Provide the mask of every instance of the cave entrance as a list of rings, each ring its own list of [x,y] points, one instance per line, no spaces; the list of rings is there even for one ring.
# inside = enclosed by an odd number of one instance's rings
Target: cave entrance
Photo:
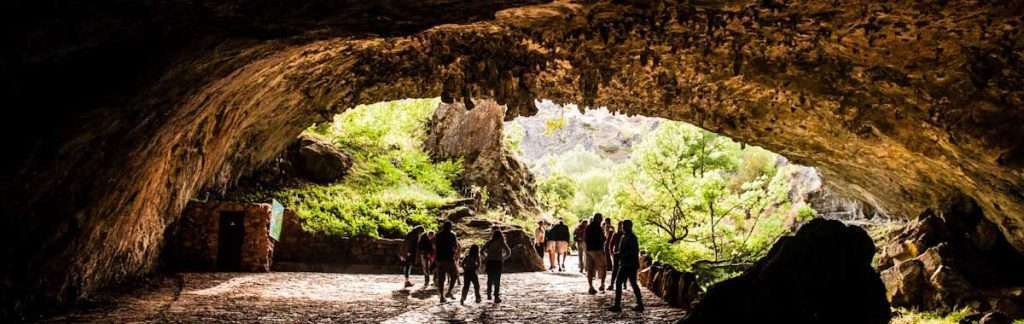
[[[237,211],[225,211],[220,213],[219,222],[217,266],[220,271],[241,271],[242,248],[245,238],[245,226],[244,228],[245,213]]]

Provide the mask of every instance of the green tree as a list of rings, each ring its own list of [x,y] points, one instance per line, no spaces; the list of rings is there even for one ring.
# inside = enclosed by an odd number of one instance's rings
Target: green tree
[[[551,212],[553,216],[559,217],[569,208],[571,200],[576,193],[576,183],[569,177],[560,174],[556,174],[546,178],[538,184],[537,194],[542,204]]]
[[[681,123],[665,123],[639,146],[630,160],[618,173],[613,192],[620,216],[638,220],[638,228],[643,234],[645,248],[658,251],[660,259],[684,268],[704,268],[710,278],[717,279],[729,274],[709,268],[748,262],[765,251],[769,242],[782,233],[780,208],[786,201],[785,179],[778,176],[774,164],[774,155],[758,148],[744,148],[727,138]]]

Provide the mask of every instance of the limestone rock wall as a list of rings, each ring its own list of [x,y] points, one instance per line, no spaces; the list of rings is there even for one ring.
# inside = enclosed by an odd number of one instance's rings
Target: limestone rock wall
[[[534,179],[524,163],[520,161],[504,147],[502,134],[505,109],[492,101],[486,100],[477,102],[472,109],[467,109],[463,103],[441,103],[428,123],[428,130],[424,148],[434,159],[445,160],[461,159],[463,170],[458,181],[464,192],[468,192],[472,185],[486,190],[486,202],[490,207],[504,209],[514,216],[529,216],[539,214],[539,204],[534,194],[535,188]]]
[[[893,305],[923,309],[951,311],[966,307],[978,312],[998,311],[1014,318],[1024,318],[1024,257],[1013,250],[1005,239],[994,234],[997,230],[994,224],[983,218],[977,205],[969,199],[963,199],[940,211],[928,211],[909,223],[905,228],[890,234],[881,241],[881,252],[875,257],[875,266],[880,272],[887,289],[887,296]]]
[[[489,97],[509,107],[505,117],[532,114],[535,98],[609,108],[614,111],[684,120],[784,155],[798,163],[818,167],[845,195],[876,203],[883,213],[908,217],[962,194],[972,198],[1017,251],[1024,251],[1024,132],[1024,63],[1024,3],[1017,1],[656,1],[429,1],[353,2],[311,1],[282,7],[279,2],[226,0],[219,2],[4,2],[4,38],[12,45],[0,59],[0,93],[13,110],[1,137],[8,142],[0,178],[3,213],[1,288],[2,317],[39,305],[72,301],[100,287],[154,270],[167,227],[177,219],[189,199],[203,189],[220,188],[282,151],[306,126],[357,104],[409,97],[441,97],[445,103]]]

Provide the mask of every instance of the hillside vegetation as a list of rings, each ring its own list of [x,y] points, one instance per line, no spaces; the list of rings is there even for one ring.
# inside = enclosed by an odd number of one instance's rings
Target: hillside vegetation
[[[334,117],[333,122],[314,125],[304,132],[328,141],[353,158],[353,165],[347,176],[339,182],[327,185],[311,184],[264,194],[266,198],[276,198],[303,218],[305,230],[343,236],[398,237],[417,224],[432,229],[436,227],[435,210],[459,196],[452,183],[461,170],[459,161],[434,163],[421,147],[424,138],[425,123],[439,103],[437,99],[407,99],[358,106]]]

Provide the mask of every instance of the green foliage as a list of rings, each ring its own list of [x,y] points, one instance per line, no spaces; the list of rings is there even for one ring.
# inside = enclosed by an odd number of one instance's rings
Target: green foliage
[[[974,312],[968,308],[962,308],[958,310],[944,314],[936,312],[919,312],[901,308],[894,311],[898,315],[893,318],[892,323],[895,324],[954,324],[958,323],[967,316]],[[1013,322],[1016,324],[1019,322]]]
[[[544,132],[546,136],[551,136],[553,135],[565,127],[567,119],[564,117],[559,117],[557,118],[553,118],[545,120],[545,132]]]
[[[620,208],[620,217],[637,219],[639,232],[650,238],[643,243],[648,249],[660,250],[659,260],[681,268],[697,271],[702,283],[709,284],[733,275],[765,253],[775,239],[785,231],[788,179],[775,168],[775,155],[760,148],[744,148],[729,139],[683,123],[666,123],[641,144],[623,170],[613,193]]]
[[[525,136],[525,130],[522,125],[515,123],[505,123],[503,131],[503,144],[508,151],[517,154],[521,154],[521,144]]]
[[[797,210],[797,215],[796,220],[800,222],[806,221],[816,217],[817,213],[814,209],[807,205],[801,205]]]
[[[576,193],[577,187],[575,181],[568,177],[560,174],[555,174],[545,178],[538,183],[537,188],[537,196],[544,207],[551,211],[551,215],[557,217],[564,217],[568,210],[571,202]]]
[[[457,196],[452,183],[461,170],[460,162],[432,162],[420,146],[425,137],[425,123],[437,105],[438,99],[410,99],[356,107],[336,116],[332,123],[314,125],[306,132],[330,141],[353,158],[353,167],[341,182],[328,185],[310,185],[268,194],[281,201],[303,219],[305,230],[341,236],[397,237],[417,224],[433,229],[436,225],[434,219],[435,210]]]
[[[537,163],[550,169],[549,175],[540,179],[539,183],[543,183],[552,178],[566,178],[573,182],[575,192],[571,195],[567,205],[559,205],[559,211],[548,210],[565,219],[567,224],[575,223],[575,219],[588,218],[608,197],[609,187],[613,181],[612,171],[617,167],[616,163],[603,158],[597,154],[577,146],[570,151],[559,154],[551,154]]]
[[[615,219],[633,219],[642,247],[658,260],[686,270],[696,271],[702,283],[706,285],[733,276],[766,252],[777,238],[790,228],[796,214],[788,198],[789,176],[777,169],[777,155],[758,147],[744,147],[729,139],[684,123],[665,121],[634,148],[633,155],[625,163],[617,164],[581,148],[550,156],[540,163],[550,169],[550,175],[540,180],[541,188],[552,183],[574,182],[575,191],[567,209],[580,219],[598,211]],[[560,194],[545,205],[549,210],[563,213],[566,195]]]

